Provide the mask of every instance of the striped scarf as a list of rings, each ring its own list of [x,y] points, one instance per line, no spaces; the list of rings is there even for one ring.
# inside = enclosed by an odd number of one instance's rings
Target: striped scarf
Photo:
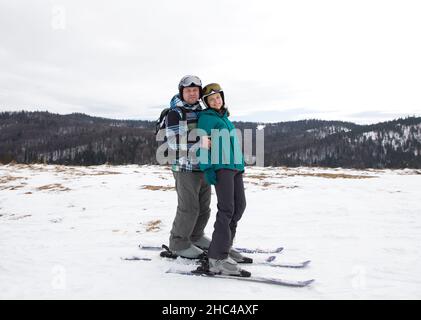
[[[198,114],[202,109],[202,107],[198,101],[195,105],[190,105],[180,99],[179,93],[171,99],[170,106],[171,111],[176,111],[179,115],[177,121],[173,120],[168,120],[166,125],[167,135],[167,140],[169,148],[176,151],[176,158],[172,160],[172,171],[179,171],[189,172],[194,171],[200,171],[198,164],[193,164],[192,156],[194,152],[189,152],[197,140],[191,141],[187,139],[187,143],[180,143],[179,138],[182,134],[188,136],[191,130],[197,128]],[[179,122],[179,120],[184,118],[181,109],[182,107],[185,112],[185,122]],[[187,156],[181,155],[180,156],[179,151],[187,152]],[[169,119],[174,119],[174,117],[169,117]]]

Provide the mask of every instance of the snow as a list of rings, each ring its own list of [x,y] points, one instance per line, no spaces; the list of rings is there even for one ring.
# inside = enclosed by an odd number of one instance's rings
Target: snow
[[[316,137],[320,139],[322,139],[328,136],[329,135],[335,134],[341,132],[349,132],[352,130],[351,129],[341,126],[336,126],[332,125],[330,126],[326,126],[321,128],[317,128],[311,129],[306,130],[306,132],[312,133],[316,133]]]
[[[239,225],[235,246],[263,248],[285,247],[285,251],[277,256],[278,261],[293,262],[311,259],[312,263],[305,269],[285,269],[260,266],[243,266],[255,275],[301,280],[317,279],[309,288],[290,288],[228,280],[200,278],[164,273],[171,267],[191,270],[191,265],[161,260],[155,252],[138,250],[138,244],[160,245],[167,242],[176,208],[176,195],[171,171],[164,167],[154,166],[114,166],[74,167],[17,164],[0,166],[0,299],[101,299],[129,299],[421,299],[421,202],[421,172],[416,170],[360,170],[313,168],[247,168],[245,178],[247,209]],[[206,233],[211,235],[216,212],[216,198],[213,190],[212,199],[212,215]],[[151,257],[153,261],[125,261],[120,259],[134,256]],[[258,260],[266,255],[253,255]]]
[[[421,142],[421,124],[415,125],[402,125],[398,124],[399,131],[392,131],[390,130],[386,132],[376,131],[372,131],[364,132],[358,142],[362,142],[364,138],[374,140],[372,141],[377,141],[381,139],[381,143],[383,147],[390,145],[394,150],[398,150],[399,148],[403,148],[406,142],[416,140]],[[418,154],[414,151],[415,155]]]
[[[371,131],[363,133],[363,136],[374,141],[375,141],[379,138],[378,136],[378,132]]]

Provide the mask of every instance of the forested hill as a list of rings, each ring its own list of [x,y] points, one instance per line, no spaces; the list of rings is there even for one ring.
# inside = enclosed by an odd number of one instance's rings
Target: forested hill
[[[20,163],[43,163],[76,165],[119,164],[156,164],[155,153],[158,144],[155,140],[154,129],[154,121],[118,120],[94,117],[83,114],[58,115],[47,112],[23,112],[0,112],[0,163],[7,163],[14,161]],[[368,125],[358,125],[350,122],[315,120],[306,120],[264,124],[248,122],[235,122],[236,128],[247,129],[264,128],[265,140],[265,166],[318,166],[364,168],[421,168],[421,117],[409,117],[408,118]]]

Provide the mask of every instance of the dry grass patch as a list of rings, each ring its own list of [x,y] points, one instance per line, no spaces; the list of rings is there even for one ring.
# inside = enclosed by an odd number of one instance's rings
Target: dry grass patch
[[[106,175],[121,174],[121,172],[110,171],[106,170],[96,171],[87,172],[78,168],[72,167],[61,166],[57,166],[54,168],[54,172],[58,173],[62,173],[69,174],[75,176],[95,176]],[[83,168],[86,169],[95,170],[95,168],[91,168],[87,167],[89,168]]]
[[[8,176],[4,176],[0,177],[0,185],[3,184],[7,184],[10,182],[16,181],[19,180],[27,180],[27,178],[25,177],[19,177],[7,175]],[[17,190],[24,187],[28,183],[22,181],[20,185],[5,186],[1,186],[0,189],[1,190]]]
[[[4,186],[0,187],[0,190],[17,190],[24,187],[20,185],[15,185],[17,186]]]
[[[278,189],[293,189],[298,188],[300,187],[296,185],[290,186],[286,186],[280,185],[282,186],[277,186]]]
[[[38,188],[35,189],[38,191],[70,191],[71,189],[64,186],[58,183],[54,184],[50,184],[38,187]]]
[[[18,186],[13,186],[8,189],[10,190],[16,190],[20,189],[24,187],[24,185],[16,185]]]
[[[292,189],[299,188],[299,186],[295,185],[289,186],[281,185],[277,183],[267,182],[260,183],[251,181],[252,182],[247,182],[247,183],[258,186],[263,188],[282,189]]]
[[[111,231],[114,233],[123,234],[123,235],[128,234],[128,231],[115,229]]]
[[[146,232],[156,232],[160,230],[160,226],[162,222],[161,220],[155,220],[147,222],[147,223],[145,227],[146,228]]]
[[[154,191],[160,191],[158,190],[164,191],[175,190],[175,187],[169,186],[157,186],[149,185],[145,185],[140,188],[143,189]]]
[[[19,177],[7,175],[5,176],[1,176],[0,179],[0,184],[5,184],[13,181],[25,179],[25,180],[28,178],[23,177]]]
[[[268,178],[272,177],[271,176],[262,174],[256,174],[252,175],[254,174],[248,175],[247,174],[243,177],[247,178],[254,179],[262,180]]]
[[[412,171],[407,171],[399,172],[399,175],[421,175],[421,171],[419,170],[410,170]]]
[[[97,172],[90,173],[86,174],[85,172],[85,175],[97,176],[104,175],[114,175],[121,174],[121,172],[107,171],[99,171]]]
[[[13,217],[9,218],[9,220],[20,220],[24,219],[28,217],[29,217],[33,216],[29,214],[25,215],[17,216],[14,214],[10,215]]]
[[[377,178],[377,176],[357,175],[353,175],[341,173],[295,173],[293,174],[287,174],[287,176],[303,176],[316,177],[332,179],[339,179],[337,178],[344,179],[362,179]]]

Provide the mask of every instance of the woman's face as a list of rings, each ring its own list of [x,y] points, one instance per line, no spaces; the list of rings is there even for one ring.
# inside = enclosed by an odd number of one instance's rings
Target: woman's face
[[[220,93],[217,93],[213,94],[208,97],[207,98],[207,103],[212,109],[216,109],[217,110],[221,109],[222,105],[223,105],[223,101],[222,97]]]

